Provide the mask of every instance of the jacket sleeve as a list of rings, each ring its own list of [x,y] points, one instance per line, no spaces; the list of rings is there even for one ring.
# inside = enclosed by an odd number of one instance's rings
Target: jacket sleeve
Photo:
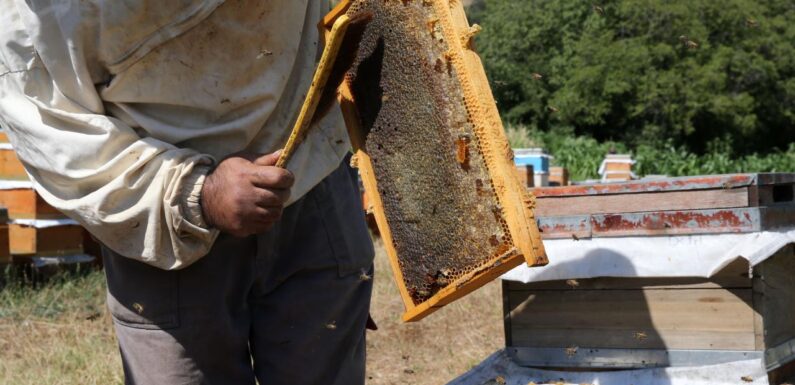
[[[45,61],[22,29],[13,29],[14,20],[5,19],[5,30],[0,32],[0,124],[6,128],[10,140],[39,193],[47,202],[84,226],[105,245],[119,254],[142,261],[163,269],[179,269],[190,265],[208,252],[219,232],[208,228],[202,219],[199,196],[204,179],[213,163],[210,156],[188,149],[183,149],[151,137],[143,137],[122,121],[106,115],[91,75],[92,70],[68,42],[41,47],[47,53]]]

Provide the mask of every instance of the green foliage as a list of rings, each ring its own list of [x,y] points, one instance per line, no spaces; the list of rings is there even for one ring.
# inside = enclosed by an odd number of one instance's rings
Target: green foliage
[[[640,149],[649,146],[701,153],[729,144],[734,155],[786,151],[795,138],[795,6],[791,0],[678,0],[604,0],[598,3],[568,0],[485,0],[470,9],[471,18],[485,27],[477,42],[501,111],[506,118],[542,131],[558,129],[581,135],[588,134],[600,141],[615,140]],[[720,161],[713,158],[718,170]]]
[[[622,143],[611,141],[600,142],[589,136],[578,136],[572,133],[570,129],[555,129],[547,131],[519,126],[510,126],[507,131],[513,147],[526,147],[526,142],[545,149],[554,156],[553,164],[568,168],[573,180],[595,179],[599,177],[596,171],[607,153],[630,153],[637,162],[633,169],[639,176],[654,175],[680,176],[752,172],[795,172],[795,143],[790,144],[786,151],[776,150],[765,155],[754,154],[735,156],[730,142],[722,140],[713,142],[705,155],[698,155],[682,147],[677,147],[671,141],[658,145],[642,144],[632,150]]]

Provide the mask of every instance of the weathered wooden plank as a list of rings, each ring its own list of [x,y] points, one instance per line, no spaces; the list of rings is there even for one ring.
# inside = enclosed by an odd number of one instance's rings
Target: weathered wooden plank
[[[567,216],[642,212],[657,211],[711,209],[749,207],[749,191],[748,187],[737,188],[714,190],[682,191],[642,193],[629,195],[617,194],[582,196],[568,196],[541,198],[537,199],[536,208],[536,215],[540,217]]]
[[[746,331],[728,332],[708,331],[680,331],[674,330],[652,333],[629,329],[620,331],[597,329],[554,329],[548,330],[533,328],[516,328],[513,332],[514,346],[531,347],[564,348],[597,348],[646,349],[683,349],[706,350],[753,350],[754,346],[753,333]],[[637,333],[644,333],[648,336],[641,340],[636,337]]]
[[[0,190],[0,206],[7,208],[9,218],[16,219],[50,219],[65,218],[64,214],[60,212],[44,201],[42,197],[32,188],[22,188],[18,189],[10,189]]]
[[[560,239],[576,237],[577,238],[589,238],[592,236],[591,229],[591,217],[588,215],[579,215],[575,216],[564,216],[538,217],[538,227],[543,239]]]
[[[719,209],[662,211],[635,213],[625,213],[543,217],[538,220],[540,230],[544,239],[551,239],[632,236],[690,235],[697,234],[742,233],[755,232],[791,226],[795,223],[795,205],[778,205],[770,207],[750,207]]]
[[[10,147],[6,148],[0,148],[0,179],[11,180],[27,180],[28,176],[22,164],[12,149]]]
[[[757,176],[757,182],[759,186],[768,185],[793,184],[795,184],[795,173],[758,173]]]
[[[514,346],[543,347],[568,347],[573,346],[615,348],[725,349],[734,350],[755,350],[754,321],[750,289],[683,289],[679,290],[595,290],[520,292],[509,292],[512,342]]]
[[[729,208],[731,209],[668,211],[663,211],[644,213],[601,214],[590,217],[593,237],[616,236],[644,236],[719,233],[739,233],[761,231],[761,215],[760,210],[753,208]]]
[[[76,253],[83,252],[83,229],[77,225],[70,225],[42,228],[16,224],[9,225],[9,244],[11,254],[25,254],[54,255]]]
[[[615,194],[635,194],[657,192],[688,191],[700,190],[731,189],[751,186],[756,183],[756,174],[731,174],[727,175],[699,176],[689,177],[667,178],[659,180],[635,181],[620,183],[564,186],[558,187],[538,187],[531,190],[537,198],[560,197],[587,196]]]
[[[758,174],[735,174],[668,178],[657,180],[648,180],[630,181],[622,183],[615,183],[565,186],[537,187],[531,190],[537,198],[572,196],[585,196],[615,194],[634,194],[654,192],[688,191],[701,190],[727,189],[754,186],[795,185],[795,173],[760,173]]]
[[[754,290],[760,294],[759,301],[756,305],[762,315],[764,327],[764,341],[767,348],[773,347],[789,340],[795,338],[795,249],[794,245],[788,245],[771,257],[755,268],[755,276],[753,284]]]
[[[584,328],[597,327],[602,329],[647,328],[662,329],[695,330],[709,329],[714,330],[753,330],[751,307],[751,289],[682,289],[678,290],[616,290],[610,291],[592,290],[563,291],[555,293],[548,292],[510,293],[510,302],[514,307],[511,313],[514,325],[532,325],[542,328]],[[722,316],[747,313],[750,318],[732,317],[719,320],[711,315],[718,312]],[[572,304],[589,304],[581,308]],[[602,314],[597,314],[597,309],[602,310]]]

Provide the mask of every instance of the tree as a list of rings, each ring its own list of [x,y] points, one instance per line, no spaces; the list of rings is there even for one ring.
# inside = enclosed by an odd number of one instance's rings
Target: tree
[[[795,5],[794,0],[677,0],[605,0],[597,4],[576,0],[483,0],[470,14],[485,28],[477,40],[499,106],[505,118],[542,130],[562,128],[604,140],[619,140],[632,146],[670,143],[701,154],[718,143],[726,143],[738,154],[786,150],[795,139]]]

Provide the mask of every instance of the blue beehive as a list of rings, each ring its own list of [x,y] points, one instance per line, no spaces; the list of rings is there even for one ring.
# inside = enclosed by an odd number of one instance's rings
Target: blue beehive
[[[529,165],[532,166],[536,173],[547,174],[549,173],[549,165],[551,156],[545,153],[543,149],[539,148],[526,148],[524,149],[514,149],[514,161],[517,166],[525,166]]]

